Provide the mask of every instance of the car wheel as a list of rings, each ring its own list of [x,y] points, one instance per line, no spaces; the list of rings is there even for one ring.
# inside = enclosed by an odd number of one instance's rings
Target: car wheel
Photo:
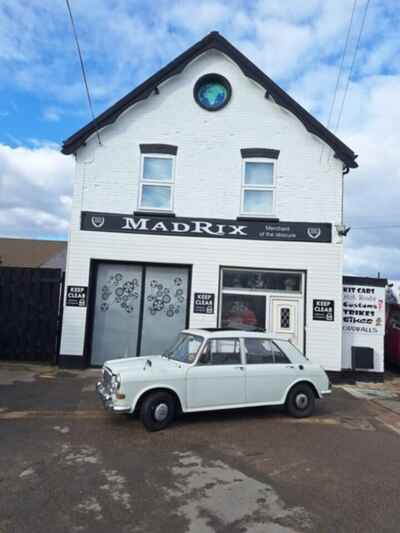
[[[144,400],[141,406],[140,412],[140,416],[143,424],[148,431],[158,431],[167,427],[175,417],[176,407],[175,401],[171,394],[162,391],[158,392],[150,393]]]
[[[294,386],[289,392],[286,401],[286,406],[287,410],[290,415],[298,418],[310,416],[313,412],[315,407],[315,397],[314,392],[310,386],[305,383]]]

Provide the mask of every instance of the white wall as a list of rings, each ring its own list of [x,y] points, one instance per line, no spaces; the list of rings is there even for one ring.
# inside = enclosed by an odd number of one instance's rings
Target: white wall
[[[100,233],[79,231],[81,210],[126,213],[132,213],[137,207],[141,143],[164,143],[178,145],[174,212],[179,216],[235,219],[240,213],[240,195],[242,164],[240,148],[256,147],[278,149],[276,215],[280,220],[341,223],[341,195],[342,163],[334,157],[331,149],[326,146],[321,159],[322,142],[307,131],[298,119],[282,108],[264,97],[266,91],[244,76],[238,67],[219,52],[210,51],[191,63],[182,73],[159,87],[161,94],[152,96],[127,111],[112,125],[101,130],[102,147],[94,137],[78,151],[71,230],[67,264],[67,285],[88,285],[90,259],[109,259],[127,261],[193,264],[192,292],[218,292],[219,266],[234,266],[307,270],[307,354],[330,370],[339,370],[341,365],[342,289],[342,243],[333,229],[333,244],[284,242],[271,242],[167,236]],[[200,108],[193,100],[193,87],[200,75],[214,71],[225,76],[233,86],[231,103],[218,112],[208,112]],[[61,354],[81,355],[83,349],[86,309],[65,307],[64,314]],[[312,321],[312,298],[335,300],[337,311],[334,323]],[[215,326],[217,316],[191,315],[190,326]]]

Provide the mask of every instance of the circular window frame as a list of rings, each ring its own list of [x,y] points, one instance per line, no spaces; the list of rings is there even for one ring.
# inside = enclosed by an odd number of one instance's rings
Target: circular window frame
[[[194,86],[193,91],[194,98],[197,104],[203,109],[207,111],[212,112],[218,111],[225,107],[229,102],[231,98],[232,92],[232,88],[230,82],[223,76],[219,74],[215,73],[210,73],[202,76],[198,79]],[[224,86],[227,91],[227,96],[223,103],[218,106],[219,107],[210,108],[206,106],[199,100],[198,95],[198,91],[201,85],[212,82],[218,83]]]

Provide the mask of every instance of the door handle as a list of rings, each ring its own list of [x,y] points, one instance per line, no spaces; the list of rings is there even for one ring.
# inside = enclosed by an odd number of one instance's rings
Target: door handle
[[[290,368],[293,369],[296,367],[293,365],[287,365],[286,368]]]
[[[238,366],[236,367],[235,368],[235,369],[243,371],[244,369],[244,367],[242,366]]]

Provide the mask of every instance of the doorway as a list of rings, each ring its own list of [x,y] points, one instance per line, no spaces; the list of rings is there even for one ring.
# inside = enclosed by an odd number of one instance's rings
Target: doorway
[[[91,335],[91,365],[100,366],[107,360],[142,355],[154,355],[162,353],[171,345],[179,332],[186,327],[189,297],[190,271],[189,267],[169,265],[153,265],[106,262],[99,262],[96,267],[94,289],[93,323]]]

